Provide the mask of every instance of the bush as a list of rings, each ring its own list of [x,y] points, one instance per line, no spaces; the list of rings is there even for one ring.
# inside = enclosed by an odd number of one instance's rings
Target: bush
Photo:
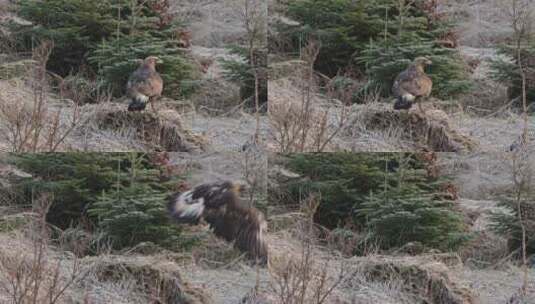
[[[161,75],[164,81],[164,95],[175,98],[182,96],[188,96],[191,92],[191,86],[185,86],[181,82],[192,77],[194,69],[192,64],[182,57],[177,45],[174,41],[144,35],[142,36],[126,36],[110,41],[104,41],[97,46],[95,50],[90,53],[89,62],[95,66],[99,66],[99,74],[114,94],[115,96],[119,96],[125,93],[125,85],[130,75],[139,65],[138,59],[145,58],[151,55],[159,57],[163,63],[158,65],[157,69]]]
[[[288,37],[295,53],[311,38],[321,41],[321,49],[314,67],[320,72],[333,77],[341,70],[355,69],[367,76],[368,83],[361,92],[380,90],[384,96],[390,95],[391,86],[398,73],[407,67],[408,63],[418,56],[429,56],[435,63],[429,72],[434,81],[433,95],[444,99],[467,91],[470,86],[464,63],[455,49],[449,48],[455,45],[452,25],[441,14],[437,13],[437,4],[431,1],[417,1],[409,4],[401,14],[398,0],[375,0],[367,1],[333,0],[322,1],[310,0],[297,0],[288,5],[288,15],[300,22],[301,26],[278,25],[282,35]]]
[[[417,155],[390,153],[383,154],[365,153],[354,154],[348,153],[334,153],[330,154],[311,154],[289,155],[287,167],[294,171],[306,177],[292,182],[284,186],[294,204],[311,194],[316,193],[320,200],[320,204],[315,216],[315,221],[329,228],[343,227],[347,224],[369,236],[364,242],[372,242],[384,249],[402,246],[409,242],[419,242],[426,246],[447,250],[454,249],[467,239],[461,215],[456,209],[453,201],[445,199],[442,191],[443,187],[448,181],[443,178],[429,176],[422,161]]]
[[[167,248],[177,249],[185,245],[185,241],[180,239],[181,228],[177,225],[171,224],[167,215],[166,203],[167,193],[155,190],[145,184],[133,184],[125,187],[124,186],[104,192],[88,207],[88,215],[96,221],[98,229],[110,240],[113,248],[119,249],[134,246],[142,242],[151,242]]]
[[[380,7],[375,7],[374,3],[366,4],[373,1],[331,0],[318,1],[314,0],[300,0],[289,3],[287,12],[289,16],[300,22],[302,26],[277,25],[279,32],[290,40],[293,52],[298,52],[307,42],[311,38],[321,41],[321,49],[314,67],[321,72],[330,76],[334,76],[342,69],[351,64],[352,56],[372,38],[380,34],[382,30],[381,16],[376,11]]]
[[[246,48],[238,46],[230,46],[230,53],[233,54],[239,55],[243,58],[246,58],[245,61],[229,60],[224,59],[220,61],[224,70],[222,75],[228,80],[237,83],[240,87],[240,99],[246,102],[247,107],[255,109],[255,80],[254,67],[251,62],[255,61],[258,75],[259,105],[261,111],[266,113],[267,109],[268,94],[267,81],[267,51],[257,49],[252,52],[256,58],[249,58],[251,57]]]
[[[378,42],[377,44],[372,45],[359,56],[356,60],[360,63],[368,66],[367,72],[368,82],[365,88],[359,93],[363,94],[369,91],[380,91],[383,96],[389,96],[396,76],[402,71],[417,57],[424,56],[430,59],[433,63],[426,71],[433,80],[433,95],[439,98],[446,99],[461,93],[466,92],[472,87],[468,79],[468,74],[463,61],[459,54],[456,50],[442,47],[437,47],[433,41],[422,41],[416,44],[412,43],[407,44]]]
[[[371,191],[361,208],[354,210],[356,217],[364,221],[368,236],[367,242],[375,244],[384,249],[400,247],[410,242],[418,242],[426,246],[447,251],[456,249],[468,239],[460,212],[455,210],[454,202],[437,198],[436,190],[426,189],[430,187],[427,180],[408,180],[393,187],[386,186],[375,193]],[[408,175],[416,173],[416,171],[410,170],[404,173]],[[415,175],[417,179],[422,177]]]
[[[26,194],[24,201],[27,202],[40,193],[52,193],[52,204],[47,216],[48,222],[62,229],[78,226],[81,222],[85,229],[103,235],[117,249],[148,241],[171,248],[187,245],[183,240],[179,242],[180,228],[169,221],[166,211],[166,199],[180,178],[171,179],[165,182],[160,182],[160,171],[149,160],[146,155],[134,153],[55,153],[51,154],[28,154],[12,155],[11,160],[16,166],[33,175],[32,179],[26,180],[17,186]]]
[[[315,221],[329,228],[335,228],[341,225],[350,218],[355,205],[359,205],[364,202],[369,189],[375,189],[381,183],[381,173],[378,167],[374,163],[379,159],[374,159],[373,154],[360,153],[356,154],[350,153],[339,153],[329,154],[320,153],[316,154],[300,154],[290,155],[288,165],[289,169],[306,176],[307,180],[300,180],[288,183],[285,187],[289,194],[292,201],[297,204],[302,199],[313,193],[321,193],[320,205],[315,215]]]
[[[165,94],[176,98],[183,94],[189,94],[188,90],[182,90],[180,84],[184,79],[193,78],[192,66],[178,50],[179,40],[176,33],[181,24],[175,20],[167,1],[161,0],[137,1],[121,0],[88,1],[82,0],[21,0],[18,12],[20,16],[32,22],[32,26],[13,25],[13,31],[18,33],[20,51],[29,51],[36,44],[36,40],[44,39],[53,41],[55,46],[47,66],[49,70],[63,77],[71,74],[75,74],[81,69],[87,70],[88,65],[93,72],[92,77],[104,79],[116,97],[123,94],[127,78],[136,67],[135,59],[143,59],[149,55],[161,56],[165,63],[157,68],[166,82]]]
[[[508,94],[511,99],[520,98],[522,95],[522,80],[519,68],[518,67],[518,58],[516,52],[516,47],[511,45],[501,45],[498,49],[498,54],[503,55],[490,61],[492,70],[491,77],[495,80],[508,86]],[[535,73],[533,72],[535,69],[535,44],[530,44],[532,45],[523,46],[521,52],[522,64],[526,73],[526,92],[528,105],[532,105],[535,100]],[[521,106],[522,103],[520,99],[516,104],[517,106]]]
[[[110,189],[116,179],[116,162],[121,160],[115,159],[112,155],[91,153],[52,153],[50,154],[13,154],[11,158],[12,163],[24,171],[32,174],[33,178],[25,180],[16,186],[25,194],[21,202],[25,204],[30,201],[40,193],[51,193],[53,198],[50,210],[47,215],[48,222],[63,229],[76,225],[83,216],[88,205],[104,190]]]
[[[498,205],[506,209],[508,212],[496,212],[492,214],[492,227],[497,233],[507,238],[509,250],[512,252],[518,250],[522,247],[522,230],[519,218],[518,202],[515,198],[506,196],[501,198]],[[533,199],[525,198],[520,203],[524,225],[526,229],[526,247],[528,255],[535,254],[535,204],[533,203]],[[534,197],[532,193],[530,197]],[[520,254],[520,250],[516,253]]]
[[[112,1],[59,0],[49,0],[45,1],[33,0],[20,0],[18,10],[18,14],[23,18],[32,22],[33,26],[17,26],[14,30],[18,35],[23,50],[31,50],[36,40],[53,40],[55,46],[47,66],[51,70],[56,73],[65,76],[85,63],[88,52],[104,39],[109,39],[117,30],[118,22],[115,8]],[[122,1],[126,6],[126,1]]]

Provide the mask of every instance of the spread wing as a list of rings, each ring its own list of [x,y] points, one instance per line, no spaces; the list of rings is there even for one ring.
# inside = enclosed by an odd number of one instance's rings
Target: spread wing
[[[180,222],[193,223],[198,223],[201,217],[203,217],[206,210],[211,210],[212,212],[222,207],[234,198],[234,194],[231,190],[232,184],[227,182],[223,183],[202,184],[188,191],[180,193],[177,193],[171,196],[168,203],[168,210],[173,218]]]
[[[264,233],[267,228],[267,224],[261,212],[254,208],[245,207],[235,204],[230,204],[225,207],[214,210],[206,210],[204,218],[213,230],[215,235],[224,239],[228,242],[234,242],[234,246],[239,250],[246,253],[248,257],[263,265],[267,264],[268,247],[264,238]]]
[[[194,198],[192,190],[181,193],[177,193],[173,195],[169,198],[168,205],[168,211],[171,216],[178,222],[183,223],[188,223],[197,224],[199,221],[204,211],[205,207],[204,202],[204,198],[200,197]]]
[[[244,252],[258,263],[263,264],[267,264],[267,247],[263,235],[267,227],[266,222],[261,212],[254,208],[250,207],[241,206],[237,196],[232,190],[233,184],[228,182],[223,183],[203,184],[198,186],[191,190],[171,196],[168,206],[169,213],[176,220],[181,223],[190,223],[197,224],[202,217],[211,227],[215,235],[226,240],[228,242],[234,242],[234,246],[241,251]]]
[[[232,184],[228,182],[224,182],[220,183],[204,184],[198,186],[194,188],[193,193],[193,199],[204,198],[206,208],[212,209],[221,207],[227,203],[235,198],[235,194],[231,190]]]

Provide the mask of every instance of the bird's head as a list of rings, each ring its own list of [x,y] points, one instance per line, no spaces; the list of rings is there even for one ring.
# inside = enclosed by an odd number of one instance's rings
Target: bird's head
[[[234,182],[226,181],[228,182],[224,182],[223,187],[228,189],[232,192],[238,196],[244,191],[245,191],[245,185],[237,181],[232,181]]]
[[[162,63],[162,60],[158,57],[154,56],[150,56],[146,58],[145,57],[144,63],[149,65],[153,67],[155,67],[157,63],[158,64]]]
[[[432,64],[432,62],[429,58],[425,57],[417,57],[414,61],[415,64],[424,67]]]

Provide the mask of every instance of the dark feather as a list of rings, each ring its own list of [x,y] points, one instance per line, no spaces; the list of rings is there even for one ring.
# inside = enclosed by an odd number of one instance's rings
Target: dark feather
[[[146,107],[146,103],[138,99],[134,98],[132,98],[131,101],[128,106],[128,111],[141,111],[145,109]]]
[[[181,223],[197,223],[201,217],[209,224],[215,235],[229,242],[234,242],[234,246],[241,251],[246,253],[248,257],[263,265],[267,263],[268,250],[263,235],[267,225],[261,212],[254,208],[241,205],[237,192],[238,186],[230,182],[222,182],[220,183],[202,184],[189,191],[175,194],[169,198],[168,211],[175,220]],[[202,209],[200,202],[202,202]]]
[[[397,98],[395,103],[393,107],[395,111],[396,110],[407,110],[411,108],[413,104],[411,101],[405,100],[403,97],[399,96],[401,97]]]

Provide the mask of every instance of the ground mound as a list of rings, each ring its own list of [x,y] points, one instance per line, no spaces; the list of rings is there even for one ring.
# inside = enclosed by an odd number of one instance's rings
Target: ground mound
[[[367,258],[361,265],[363,271],[368,278],[373,281],[377,280],[385,282],[391,281],[394,276],[404,282],[403,288],[417,295],[423,299],[438,304],[468,304],[477,303],[477,298],[469,289],[456,282],[452,279],[448,268],[445,264],[434,261],[429,261],[423,262],[421,258],[413,258],[396,260],[395,258],[374,258]]]
[[[437,109],[430,103],[423,105],[425,113],[422,113],[416,106],[407,111],[398,111],[385,107],[369,108],[358,117],[360,118],[369,130],[382,130],[397,129],[401,130],[401,135],[406,139],[414,142],[424,150],[440,152],[449,152],[470,151],[475,149],[478,146],[474,139],[462,134],[453,127],[447,114],[443,110]]]
[[[114,282],[123,280],[125,276],[130,276],[135,279],[136,287],[144,293],[149,294],[156,293],[159,299],[164,299],[165,303],[174,304],[204,304],[213,303],[210,297],[204,293],[202,289],[192,287],[183,280],[180,274],[180,269],[176,263],[163,260],[155,260],[145,257],[104,256],[106,257],[95,257],[84,259],[84,262],[92,263],[93,270],[99,280],[103,282],[109,281]]]
[[[206,142],[202,137],[194,134],[184,127],[178,113],[173,110],[161,110],[157,113],[151,111],[133,112],[127,111],[125,106],[106,107],[97,113],[96,122],[102,129],[123,130],[133,130],[137,139],[150,143],[164,151],[177,152],[190,152],[204,150]]]

